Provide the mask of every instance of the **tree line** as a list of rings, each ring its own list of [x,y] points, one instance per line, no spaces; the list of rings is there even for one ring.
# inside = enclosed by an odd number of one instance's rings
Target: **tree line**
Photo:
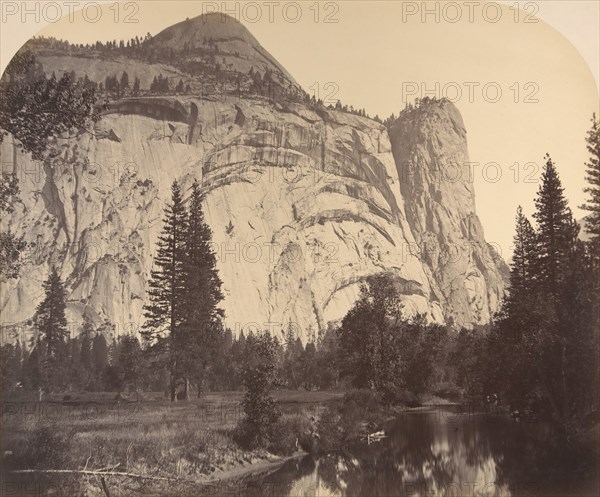
[[[44,318],[40,311],[33,325],[36,332],[35,337],[23,344],[19,339],[2,346],[2,361],[0,367],[0,381],[6,394],[22,391],[59,393],[64,392],[161,392],[170,393],[170,383],[168,371],[163,364],[158,363],[155,351],[134,333],[115,334],[115,326],[108,322],[97,325],[90,319],[85,317],[75,336],[71,336],[65,317],[66,302],[56,297],[65,294],[64,284],[54,269],[45,284],[48,289],[44,301],[44,310],[53,303],[52,313],[59,316],[59,325]],[[340,387],[340,377],[336,356],[337,339],[332,337],[336,332],[333,327],[316,343],[312,341],[304,344],[298,336],[290,341],[273,338],[278,387],[291,389],[324,390]],[[230,329],[217,333],[211,348],[211,364],[206,369],[199,395],[205,391],[238,391],[244,389],[244,374],[253,359],[253,344],[261,334],[257,331],[241,332],[238,338]],[[287,333],[288,338],[296,335]]]
[[[86,44],[74,44],[51,37],[37,37],[29,41],[25,48],[34,52],[53,54],[57,52],[72,55],[82,54],[87,57],[94,56],[101,57],[121,55],[153,64],[160,63],[167,64],[181,71],[185,75],[178,82],[172,81],[161,74],[153,79],[148,89],[142,89],[138,78],[131,84],[125,70],[121,76],[116,75],[106,76],[105,81],[97,83],[99,93],[118,99],[129,96],[136,96],[145,92],[158,95],[189,94],[193,92],[189,79],[201,76],[204,91],[236,95],[260,96],[276,102],[290,102],[303,103],[314,109],[324,109],[335,110],[370,118],[364,108],[355,108],[338,100],[335,104],[325,105],[323,101],[299,87],[283,84],[283,74],[268,67],[261,71],[253,66],[246,72],[235,69],[225,56],[243,59],[238,52],[229,53],[221,52],[218,43],[212,37],[204,38],[200,44],[191,44],[187,42],[180,48],[160,46],[149,33],[143,37],[134,37],[129,40],[116,40]],[[373,120],[387,125],[388,123],[375,116]]]

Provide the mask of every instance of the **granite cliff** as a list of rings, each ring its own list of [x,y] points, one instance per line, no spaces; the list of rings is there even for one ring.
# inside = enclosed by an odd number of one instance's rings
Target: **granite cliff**
[[[3,171],[13,170],[20,178],[22,202],[2,224],[24,235],[31,244],[20,279],[3,282],[0,306],[4,322],[27,322],[42,297],[41,285],[51,265],[58,265],[67,284],[69,319],[79,324],[84,313],[97,322],[115,323],[117,330],[136,329],[141,323],[147,280],[172,180],[178,179],[186,192],[196,177],[205,190],[204,209],[211,228],[225,295],[226,324],[235,331],[249,327],[279,330],[291,320],[305,339],[308,329],[323,331],[329,322],[341,319],[357,297],[360,283],[371,274],[387,273],[395,277],[407,315],[424,312],[430,320],[468,326],[487,323],[498,307],[504,291],[505,264],[484,238],[483,229],[476,214],[472,181],[466,174],[450,176],[444,165],[468,163],[466,132],[457,108],[449,102],[431,102],[403,113],[389,129],[367,117],[308,103],[249,94],[239,95],[194,93],[199,77],[188,76],[178,67],[129,61],[123,56],[108,60],[53,53],[39,53],[45,71],[72,71],[102,82],[110,65],[111,71],[145,67],[145,79],[157,72],[190,81],[190,90],[182,94],[128,96],[117,100],[93,128],[54,138],[46,161],[38,162],[17,151],[9,138],[2,145]],[[227,64],[275,74],[278,84],[296,88],[296,83],[241,24],[229,20],[229,27],[219,32],[219,22],[201,17],[175,26],[154,37],[151,43],[177,50],[184,43],[188,52],[206,39],[217,42]]]

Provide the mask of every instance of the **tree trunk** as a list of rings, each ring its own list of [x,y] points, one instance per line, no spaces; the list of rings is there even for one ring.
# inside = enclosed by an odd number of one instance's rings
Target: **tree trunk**
[[[549,385],[547,384],[546,379],[541,366],[538,361],[535,361],[536,368],[541,385],[545,393],[547,398],[551,405],[554,415],[553,417],[559,426],[563,426],[563,421],[560,408],[559,407]]]
[[[566,346],[564,336],[561,339],[561,382],[562,404],[563,418],[564,422],[568,422],[569,416],[569,409],[568,394],[566,374],[567,363],[566,356]]]
[[[177,385],[174,374],[172,373],[171,372],[170,379],[170,392],[171,402],[177,402]]]
[[[189,399],[189,381],[188,377],[185,377],[184,381],[184,385],[183,400],[188,401]]]

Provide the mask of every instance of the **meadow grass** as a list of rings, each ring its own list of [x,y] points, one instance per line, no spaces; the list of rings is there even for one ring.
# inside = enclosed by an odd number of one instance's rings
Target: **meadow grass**
[[[174,403],[165,400],[160,393],[144,393],[140,401],[133,395],[117,400],[114,393],[79,393],[49,396],[42,402],[36,402],[34,395],[3,399],[2,449],[4,471],[29,469],[52,470],[95,470],[106,469],[140,475],[174,478],[178,480],[203,482],[227,476],[230,471],[277,459],[274,455],[288,455],[295,451],[296,431],[306,430],[325,405],[340,399],[343,394],[336,392],[282,391],[274,393],[283,414],[281,424],[282,435],[278,444],[271,448],[272,454],[263,450],[245,451],[235,443],[232,435],[235,427],[243,415],[241,404],[243,392],[208,393],[200,399]],[[84,484],[86,495],[104,495],[96,477],[64,476],[67,480]],[[120,481],[119,488],[143,484],[148,492],[148,482]],[[130,489],[129,495],[137,495]]]

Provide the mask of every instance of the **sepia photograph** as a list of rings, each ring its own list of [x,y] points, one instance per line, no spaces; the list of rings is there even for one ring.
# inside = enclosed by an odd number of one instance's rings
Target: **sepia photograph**
[[[0,497],[600,497],[600,1],[305,0],[289,1],[111,0],[0,0]]]

